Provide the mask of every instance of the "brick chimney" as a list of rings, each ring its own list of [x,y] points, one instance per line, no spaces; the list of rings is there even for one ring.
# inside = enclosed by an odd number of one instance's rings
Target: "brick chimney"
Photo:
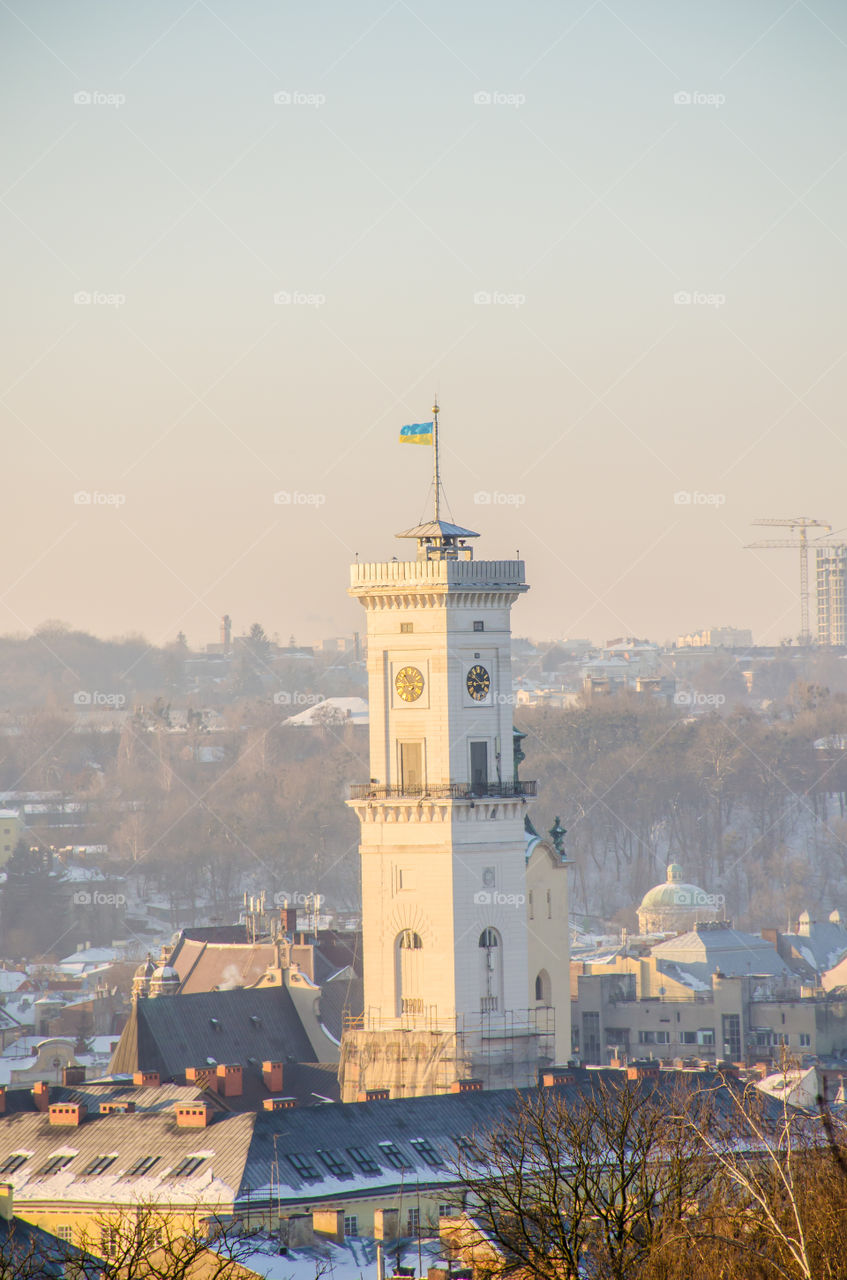
[[[178,1127],[192,1128],[197,1127],[207,1127],[210,1122],[212,1114],[212,1109],[207,1103],[200,1101],[195,1103],[185,1104],[177,1104],[175,1108],[176,1123]]]
[[[133,1075],[133,1084],[138,1087],[159,1087],[160,1083],[160,1076],[159,1072],[138,1070]]]
[[[243,1073],[241,1064],[219,1064],[216,1071],[217,1077],[217,1088],[221,1096],[229,1098],[242,1096],[243,1090]]]
[[[391,1091],[387,1088],[370,1088],[372,1089],[360,1090],[357,1094],[357,1101],[364,1102],[389,1100]]]
[[[49,1083],[46,1081],[39,1081],[34,1084],[32,1091],[33,1096],[37,1110],[43,1112],[47,1111],[49,1104]]]
[[[539,1074],[539,1082],[542,1087],[547,1088],[556,1087],[575,1082],[575,1076],[573,1072],[562,1068],[553,1067],[542,1070]]]
[[[467,1078],[454,1081],[450,1087],[450,1093],[461,1094],[483,1091],[483,1081],[479,1078]]]
[[[83,1103],[73,1103],[64,1102],[50,1104],[48,1109],[49,1121],[50,1125],[79,1127],[87,1116],[87,1106]]]
[[[116,1113],[134,1113],[136,1108],[135,1100],[113,1100],[100,1103],[99,1110],[101,1115],[106,1115]]]
[[[84,1065],[68,1065],[63,1068],[62,1075],[62,1082],[64,1086],[75,1086],[84,1083],[86,1078],[86,1069]]]
[[[297,1102],[296,1098],[290,1097],[273,1097],[263,1099],[262,1106],[267,1111],[276,1111],[293,1109],[297,1106]]]
[[[653,1080],[658,1081],[660,1077],[660,1069],[658,1064],[654,1065],[629,1065],[626,1069],[626,1078],[631,1081],[640,1080]]]
[[[280,1093],[283,1087],[283,1063],[270,1061],[269,1060],[262,1063],[263,1082],[270,1093],[276,1094]]]
[[[196,1085],[199,1088],[206,1088],[218,1092],[219,1090],[219,1083],[215,1067],[206,1066],[204,1067],[187,1067],[185,1073],[187,1083]]]

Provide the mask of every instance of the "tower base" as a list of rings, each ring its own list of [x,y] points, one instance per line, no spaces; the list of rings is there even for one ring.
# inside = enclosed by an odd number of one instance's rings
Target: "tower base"
[[[536,1084],[539,1070],[553,1064],[555,1037],[555,1010],[544,1007],[496,1014],[461,1015],[449,1024],[428,1025],[424,1019],[416,1019],[407,1025],[395,1019],[381,1023],[377,1018],[351,1020],[343,1032],[340,1054],[339,1075],[341,1102],[364,1100],[370,1090],[387,1090],[390,1097],[409,1097],[448,1093],[457,1082],[473,1079],[481,1081],[484,1090],[523,1087]]]

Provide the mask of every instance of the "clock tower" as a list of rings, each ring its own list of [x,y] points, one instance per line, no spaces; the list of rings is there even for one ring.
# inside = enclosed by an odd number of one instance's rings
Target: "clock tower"
[[[360,819],[363,920],[364,1011],[361,1023],[346,1030],[341,1053],[342,1098],[350,1101],[370,1089],[389,1089],[393,1097],[444,1091],[461,1078],[481,1078],[488,1088],[530,1083],[555,1052],[553,1009],[531,1005],[528,938],[525,819],[537,785],[518,779],[513,740],[509,610],[527,588],[523,561],[475,559],[472,544],[479,534],[441,519],[437,500],[434,519],[396,535],[414,550],[410,558],[352,565],[350,592],[366,609],[370,731],[370,780],[353,786],[350,802]],[[437,405],[435,413],[436,496],[438,492]]]

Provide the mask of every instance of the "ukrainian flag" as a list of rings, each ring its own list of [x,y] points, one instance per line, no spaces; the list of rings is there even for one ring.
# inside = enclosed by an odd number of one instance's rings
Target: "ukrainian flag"
[[[401,428],[399,439],[400,443],[409,443],[427,445],[433,445],[433,424],[430,422],[421,424],[412,424],[406,425]]]

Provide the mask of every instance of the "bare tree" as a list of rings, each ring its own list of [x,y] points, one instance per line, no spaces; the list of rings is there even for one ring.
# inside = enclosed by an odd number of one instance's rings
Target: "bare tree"
[[[708,1185],[710,1174],[698,1134],[678,1119],[693,1091],[675,1084],[673,1099],[652,1080],[611,1080],[598,1075],[576,1099],[569,1088],[540,1089],[536,1094],[518,1095],[513,1113],[498,1126],[477,1136],[458,1161],[459,1178],[469,1187],[467,1212],[475,1219],[484,1237],[496,1246],[498,1275],[527,1274],[543,1280],[578,1280],[588,1274],[610,1280],[631,1280],[649,1256],[680,1235],[679,1226]]]
[[[256,1233],[242,1229],[238,1223],[227,1222],[195,1211],[175,1216],[148,1202],[129,1208],[123,1206],[100,1214],[91,1226],[80,1232],[75,1243],[87,1255],[84,1262],[76,1261],[74,1274],[81,1280],[148,1280],[243,1280],[247,1258],[254,1255],[257,1247]],[[251,1266],[249,1274],[256,1274]]]

